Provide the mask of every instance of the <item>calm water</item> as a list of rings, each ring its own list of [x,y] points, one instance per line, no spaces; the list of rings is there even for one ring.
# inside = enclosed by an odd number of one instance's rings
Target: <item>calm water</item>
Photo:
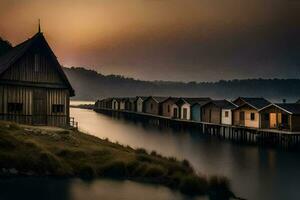
[[[148,150],[155,150],[160,153],[167,156],[174,156],[180,159],[185,158],[189,160],[197,171],[209,174],[226,175],[231,181],[233,190],[239,195],[248,199],[263,200],[269,199],[274,200],[290,199],[295,200],[300,198],[299,182],[300,178],[300,157],[299,153],[293,152],[287,152],[271,149],[260,148],[255,146],[239,145],[213,139],[206,138],[196,133],[192,133],[187,131],[177,131],[170,129],[163,129],[119,119],[115,119],[89,110],[77,109],[71,109],[71,115],[79,122],[79,126],[81,130],[101,138],[108,138],[112,141],[117,141],[123,144],[127,144],[134,147],[142,147]],[[135,188],[127,188],[127,193],[136,192]],[[174,199],[170,195],[164,199]]]
[[[67,180],[63,179],[29,178],[18,178],[14,179],[0,179],[0,200],[18,200],[22,199],[27,200],[130,200],[134,199],[153,200],[164,200],[168,199],[173,200],[188,200],[189,198],[182,196],[179,192],[175,192],[163,187],[136,183],[128,181],[99,180],[91,182],[87,182],[77,179],[73,179]],[[206,198],[195,198],[198,200],[206,200]]]

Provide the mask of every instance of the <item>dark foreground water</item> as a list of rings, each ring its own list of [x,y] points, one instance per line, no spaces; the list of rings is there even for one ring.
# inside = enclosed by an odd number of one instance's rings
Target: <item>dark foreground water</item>
[[[91,182],[86,182],[79,179],[58,179],[36,178],[15,178],[13,179],[0,179],[0,199],[3,200],[164,200],[168,199],[173,200],[189,200],[189,198],[182,195],[178,192],[172,191],[164,187],[137,183],[129,181],[99,180]],[[194,198],[198,200],[206,200],[206,198]]]
[[[300,154],[297,152],[287,152],[278,150],[262,148],[256,146],[240,145],[205,137],[197,133],[192,133],[188,131],[181,131],[164,128],[158,128],[120,119],[115,119],[95,112],[90,110],[76,109],[71,109],[71,115],[78,121],[81,130],[101,138],[108,138],[112,141],[117,141],[122,144],[127,144],[134,147],[142,147],[151,150],[155,150],[160,153],[167,156],[174,156],[180,159],[186,158],[190,161],[196,170],[205,174],[214,174],[227,176],[231,181],[233,190],[239,195],[248,199],[259,200],[295,200],[300,199]]]
[[[239,145],[228,142],[220,141],[217,139],[207,138],[195,132],[173,130],[169,128],[158,128],[148,125],[133,122],[122,119],[116,119],[88,110],[72,108],[70,113],[79,123],[79,127],[83,131],[101,138],[108,138],[112,141],[117,141],[122,144],[127,144],[133,147],[142,147],[150,151],[155,150],[165,156],[174,156],[180,159],[185,158],[189,160],[197,171],[210,175],[214,174],[227,176],[231,181],[232,188],[236,194],[248,199],[259,200],[295,200],[300,199],[300,154],[295,152],[287,152],[271,149],[260,148],[255,146]],[[75,179],[69,180],[35,179],[20,178],[16,179],[0,180],[0,200],[5,199],[44,199],[83,200],[87,199],[91,200],[102,199],[108,200],[121,199],[128,200],[132,199],[159,200],[163,200],[167,199],[174,200],[189,199],[177,192],[172,191],[164,187],[136,183],[128,181],[122,181],[100,180],[88,183]]]

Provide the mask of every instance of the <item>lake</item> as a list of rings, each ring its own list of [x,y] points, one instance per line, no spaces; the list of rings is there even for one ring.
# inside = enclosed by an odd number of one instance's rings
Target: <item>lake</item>
[[[79,122],[79,129],[82,131],[100,138],[108,138],[109,140],[134,147],[142,147],[150,151],[154,150],[163,155],[168,156],[173,156],[179,159],[188,159],[195,169],[201,173],[211,175],[224,175],[230,179],[233,191],[238,195],[251,200],[279,200],[286,199],[290,200],[299,199],[300,193],[299,187],[300,173],[300,157],[298,152],[287,152],[280,150],[270,149],[247,145],[240,145],[227,141],[221,141],[215,138],[208,138],[198,133],[185,130],[180,131],[169,128],[160,128],[145,124],[130,121],[118,118],[114,118],[88,110],[76,108],[71,108],[71,116],[76,118],[74,119]],[[137,183],[130,181],[118,181],[102,179],[88,182],[77,179],[30,178],[15,178],[11,179],[0,179],[0,200],[17,200],[21,199],[40,200],[86,200],[84,199],[95,200],[101,199],[110,200],[129,200],[134,199],[153,200],[190,200],[190,198],[170,189],[161,186]],[[205,200],[208,198],[203,197],[192,199]]]
[[[259,146],[240,145],[227,141],[221,141],[215,138],[208,138],[196,132],[192,132],[184,130],[179,131],[169,128],[160,128],[145,124],[137,123],[123,119],[114,118],[97,113],[91,110],[72,108],[71,115],[75,120],[79,122],[79,128],[83,131],[101,138],[108,138],[109,140],[134,147],[142,147],[150,151],[154,150],[163,155],[168,156],[174,156],[180,159],[187,158],[198,172],[210,175],[223,175],[229,178],[233,189],[235,193],[247,199],[264,200],[268,199],[272,200],[293,199],[299,199],[300,193],[299,187],[300,173],[300,157],[298,152],[287,152],[283,150],[279,150],[257,147]]]

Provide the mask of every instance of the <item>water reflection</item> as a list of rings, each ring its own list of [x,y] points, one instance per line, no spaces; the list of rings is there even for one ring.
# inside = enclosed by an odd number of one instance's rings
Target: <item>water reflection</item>
[[[231,179],[233,188],[236,193],[248,199],[259,199],[263,200],[270,199],[274,200],[289,199],[299,199],[300,193],[297,185],[300,178],[300,169],[299,171],[300,158],[296,152],[287,152],[271,149],[267,149],[254,146],[233,144],[229,142],[203,136],[194,131],[181,130],[180,131],[169,128],[158,128],[144,124],[121,119],[115,119],[89,110],[75,109],[71,109],[71,114],[79,122],[79,126],[81,130],[101,138],[109,138],[110,140],[135,147],[142,147],[148,150],[154,150],[166,156],[174,156],[180,159],[187,158],[198,171],[207,174],[225,175]]]
[[[167,188],[153,185],[141,184],[129,181],[99,180],[87,182],[77,179],[28,178],[12,178],[8,179],[0,179],[0,200],[17,200],[21,199],[40,200],[97,200],[101,199],[108,200],[130,200],[134,199],[153,200],[170,200],[168,199],[177,200],[207,200],[207,197],[191,198],[184,196],[178,192],[172,191]]]

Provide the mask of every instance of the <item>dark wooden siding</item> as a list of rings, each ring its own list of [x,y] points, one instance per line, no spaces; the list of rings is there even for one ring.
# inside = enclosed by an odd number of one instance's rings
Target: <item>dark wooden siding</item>
[[[52,83],[59,84],[63,85],[63,83],[58,73],[57,74],[57,69],[55,69],[54,65],[44,54],[26,53],[22,59],[18,61],[12,66],[2,75],[1,79],[6,80],[19,81],[23,81],[35,83]],[[38,63],[35,63],[35,55],[38,55]]]
[[[56,89],[42,88],[28,87],[12,86],[0,85],[0,115],[2,120],[11,120],[16,121],[20,123],[31,124],[56,125],[63,125],[68,122],[69,110],[69,91],[66,89]],[[8,111],[8,103],[22,103],[22,111],[17,113],[11,112]],[[63,112],[55,113],[52,112],[52,105],[63,105]]]

